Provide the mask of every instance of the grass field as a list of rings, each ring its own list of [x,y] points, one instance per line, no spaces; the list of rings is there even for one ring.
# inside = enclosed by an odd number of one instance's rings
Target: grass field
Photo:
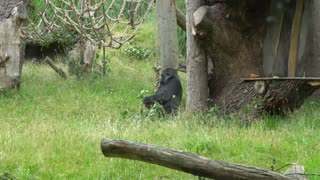
[[[153,116],[149,117],[145,113],[141,114],[141,100],[138,96],[142,90],[153,91],[153,81],[152,62],[140,61],[125,61],[120,64],[116,59],[111,62],[111,71],[108,77],[94,79],[90,78],[83,80],[72,79],[62,80],[49,68],[45,65],[39,65],[27,64],[24,69],[23,78],[23,85],[19,93],[13,93],[0,96],[0,174],[5,172],[19,179],[167,179],[196,179],[196,177],[157,166],[134,161],[108,158],[103,157],[99,145],[102,138],[121,139],[153,144],[194,153],[218,160],[257,166],[269,169],[274,159],[276,168],[288,163],[298,163],[304,165],[308,173],[319,173],[320,159],[320,118],[319,103],[309,101],[298,111],[288,118],[276,118],[266,117],[248,127],[244,127],[237,123],[237,119],[230,117],[223,117],[210,113],[198,115],[188,115],[182,111],[178,117],[174,118],[157,119]]]
[[[105,78],[92,77],[80,80],[71,77],[64,81],[46,65],[26,64],[23,71],[23,83],[19,92],[0,95],[0,177],[10,176],[19,179],[108,179],[124,180],[139,179],[197,179],[197,177],[161,167],[140,162],[103,157],[100,148],[100,142],[102,138],[121,139],[158,145],[165,147],[194,153],[218,160],[261,167],[270,170],[273,163],[276,169],[288,163],[298,163],[304,165],[307,173],[320,173],[320,102],[309,101],[299,110],[289,117],[265,117],[249,126],[244,126],[234,117],[221,116],[214,110],[204,114],[191,115],[184,112],[185,101],[183,102],[181,111],[177,117],[158,118],[150,111],[144,110],[141,101],[141,91],[146,90],[151,94],[154,89],[153,57],[148,60],[135,60],[127,57],[125,51],[108,51],[111,72]],[[154,52],[155,37],[152,28],[147,25],[139,32],[144,32],[135,38],[136,43]],[[311,176],[311,179],[320,179],[316,176]],[[180,74],[183,81],[186,75]]]

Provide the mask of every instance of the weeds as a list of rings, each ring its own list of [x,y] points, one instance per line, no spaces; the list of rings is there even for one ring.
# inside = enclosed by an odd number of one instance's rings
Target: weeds
[[[137,45],[133,42],[129,42],[129,47],[125,49],[125,51],[129,57],[131,57],[139,60],[143,60],[148,58],[151,52],[150,51],[150,50],[143,48]]]

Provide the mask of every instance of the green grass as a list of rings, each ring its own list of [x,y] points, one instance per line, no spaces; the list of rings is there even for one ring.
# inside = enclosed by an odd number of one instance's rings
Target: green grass
[[[114,59],[110,65],[112,71],[107,78],[79,80],[74,79],[62,80],[48,66],[27,64],[24,69],[23,78],[23,85],[20,92],[0,96],[0,173],[5,172],[20,179],[160,179],[165,176],[174,179],[198,179],[194,176],[153,165],[127,160],[104,158],[100,150],[99,144],[102,138],[121,139],[153,144],[166,147],[195,153],[218,160],[257,166],[269,169],[274,158],[276,161],[276,168],[288,163],[298,163],[304,165],[308,173],[319,173],[320,159],[320,118],[319,103],[309,102],[301,109],[288,118],[278,118],[266,117],[249,127],[243,127],[233,118],[224,118],[213,114],[187,115],[182,111],[177,118],[155,119],[149,119],[140,114],[141,108],[141,99],[137,98],[142,89],[153,91],[153,80],[152,63],[144,61],[122,61],[123,65]]]
[[[142,90],[148,90],[150,95],[154,89],[154,74],[152,68],[155,64],[152,54],[147,60],[138,60],[128,57],[124,49],[128,46],[124,45],[121,50],[108,50],[108,59],[111,71],[106,78],[90,78],[79,80],[72,77],[64,81],[46,65],[25,64],[23,72],[23,83],[19,92],[0,95],[0,175],[5,172],[19,179],[166,179],[197,179],[197,177],[161,167],[140,162],[120,159],[103,157],[100,148],[100,142],[102,138],[121,139],[158,145],[165,147],[194,153],[218,160],[261,167],[269,170],[274,159],[276,169],[288,163],[298,163],[304,165],[307,173],[320,173],[320,102],[309,101],[299,110],[289,117],[284,118],[276,117],[265,117],[246,128],[233,117],[224,117],[214,113],[191,115],[184,112],[185,100],[185,91],[183,99],[182,109],[178,117],[165,118],[147,117],[148,111],[144,109],[139,96]],[[154,52],[156,47],[154,19],[151,18],[140,30],[134,40],[140,46]],[[184,88],[185,86],[185,75],[180,73]],[[319,179],[317,176],[310,179]]]

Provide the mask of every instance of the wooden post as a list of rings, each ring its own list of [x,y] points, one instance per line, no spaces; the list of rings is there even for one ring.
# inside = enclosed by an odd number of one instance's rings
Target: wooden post
[[[19,88],[21,76],[23,61],[23,54],[24,49],[22,49],[21,31],[22,22],[27,18],[27,15],[25,6],[17,0],[0,0],[0,55],[1,59],[6,59],[6,62],[1,63],[0,70],[0,90],[6,90],[15,89]]]
[[[162,69],[163,70],[164,70],[168,68],[176,68],[178,64],[178,47],[177,30],[177,26],[176,9],[175,0],[158,0],[157,3],[157,9],[158,31],[158,36],[160,36],[160,58]]]
[[[101,143],[101,148],[104,156],[109,157],[117,157],[141,161],[154,164],[185,172],[198,176],[210,178],[218,180],[265,180],[275,179],[280,180],[289,180],[289,178],[277,173],[266,170],[260,168],[229,163],[221,161],[217,161],[213,160],[193,154],[164,148],[156,146],[136,143],[127,141],[119,140],[112,140],[104,139]]]

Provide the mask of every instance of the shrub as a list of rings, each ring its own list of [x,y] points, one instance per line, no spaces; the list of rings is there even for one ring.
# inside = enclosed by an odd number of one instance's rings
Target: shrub
[[[129,47],[125,49],[125,51],[129,57],[131,57],[135,58],[139,60],[142,60],[148,58],[151,53],[150,50],[143,48],[135,44],[136,43],[129,42]]]

